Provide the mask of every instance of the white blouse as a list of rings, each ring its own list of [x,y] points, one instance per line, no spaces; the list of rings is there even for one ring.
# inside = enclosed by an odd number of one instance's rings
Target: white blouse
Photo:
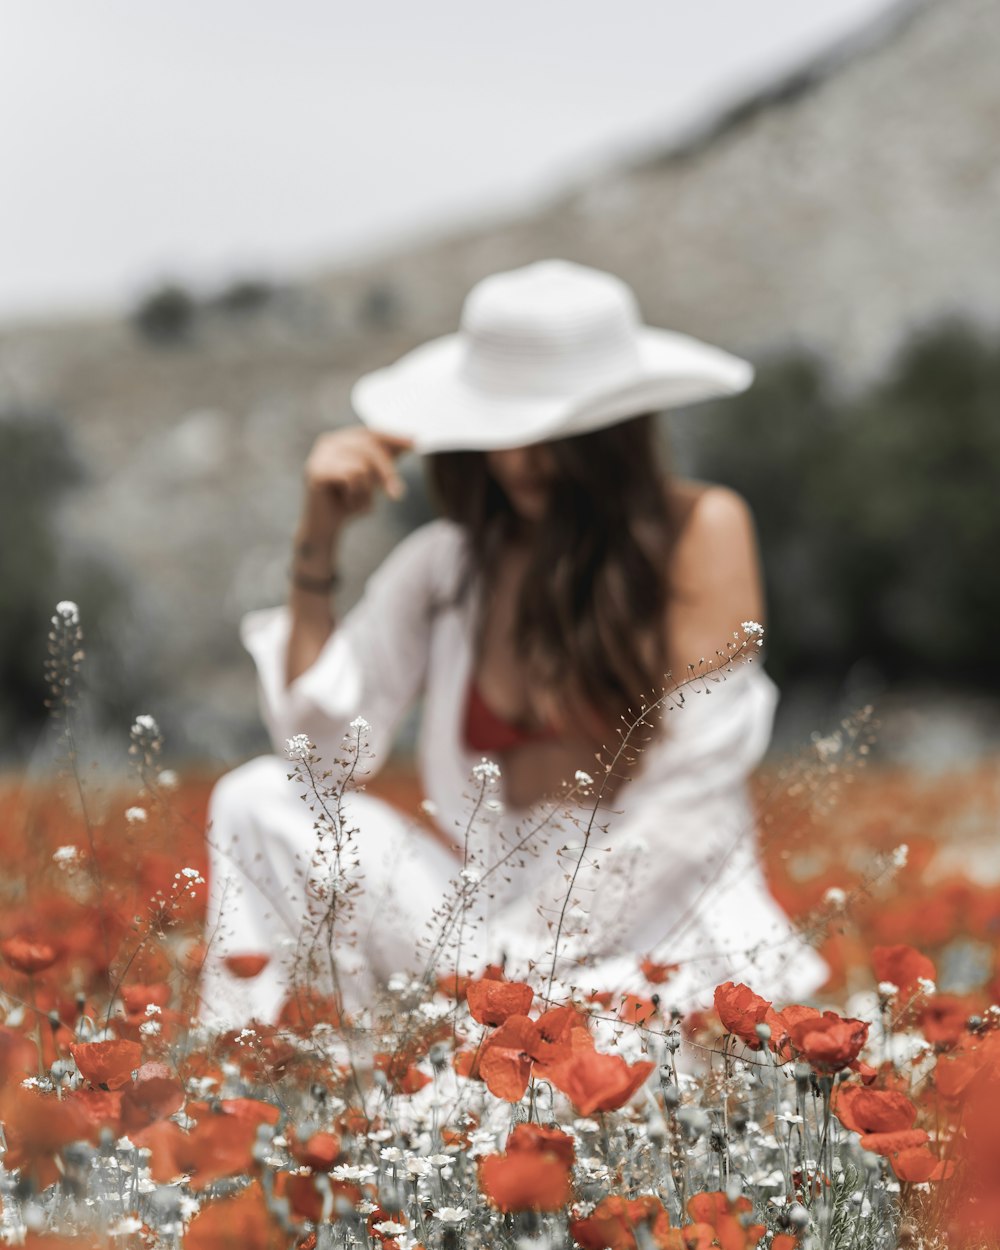
[[[652,741],[642,748],[638,771],[619,790],[610,809],[599,811],[595,848],[612,848],[603,872],[593,870],[578,879],[577,912],[586,916],[586,935],[570,940],[571,957],[586,960],[595,986],[602,976],[636,983],[636,957],[649,953],[666,962],[690,960],[672,1000],[707,1001],[718,979],[746,980],[761,992],[808,995],[826,979],[826,965],[798,937],[767,890],[760,868],[746,779],[768,748],[779,691],[759,662],[736,661],[730,670],[687,689],[682,705],[665,712]],[[459,605],[449,606],[464,562],[465,532],[456,523],[440,518],[417,529],[400,542],[367,581],[362,597],[339,623],[313,664],[285,688],[285,667],[291,615],[285,606],[250,611],[241,620],[240,637],[258,669],[260,709],[276,753],[283,756],[287,738],[306,733],[327,763],[342,752],[342,739],[354,717],[364,717],[373,758],[368,775],[385,763],[401,719],[421,691],[425,700],[416,748],[422,785],[442,829],[458,839],[471,814],[471,771],[485,756],[466,747],[463,730],[478,594],[476,587]],[[529,961],[546,935],[537,893],[513,885],[508,895],[505,951]],[[551,860],[534,874],[549,877],[552,906],[565,890],[564,871]],[[508,828],[536,816],[544,804],[505,811]],[[562,811],[586,819],[593,805],[582,803]],[[588,757],[577,766],[593,775],[595,762]]]

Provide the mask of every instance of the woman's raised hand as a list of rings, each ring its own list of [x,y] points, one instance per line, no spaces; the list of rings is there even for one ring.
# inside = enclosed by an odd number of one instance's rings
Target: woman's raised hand
[[[304,472],[308,510],[314,522],[326,522],[333,530],[353,517],[371,511],[376,489],[381,486],[392,499],[400,499],[407,489],[395,465],[396,458],[413,445],[411,439],[375,433],[366,427],[352,427],[323,433],[318,436],[307,459]]]

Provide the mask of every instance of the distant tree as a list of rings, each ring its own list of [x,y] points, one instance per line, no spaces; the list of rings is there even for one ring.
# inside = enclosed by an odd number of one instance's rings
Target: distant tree
[[[141,334],[151,342],[161,345],[176,345],[188,340],[193,329],[198,309],[197,302],[189,292],[177,284],[166,284],[143,298],[131,314],[132,323]]]
[[[728,483],[745,494],[755,513],[764,557],[769,607],[768,665],[779,681],[820,674],[841,675],[858,660],[875,667],[888,679],[920,677],[1000,692],[1000,668],[991,639],[1000,613],[1000,580],[993,571],[1000,548],[1000,344],[987,342],[965,325],[948,322],[915,337],[884,381],[853,400],[839,397],[820,362],[800,355],[763,364],[750,391],[707,412],[697,427],[695,463],[699,476]]]

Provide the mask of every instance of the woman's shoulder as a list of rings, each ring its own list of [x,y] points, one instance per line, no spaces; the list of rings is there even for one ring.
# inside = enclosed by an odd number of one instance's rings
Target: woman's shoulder
[[[669,481],[667,491],[677,522],[675,551],[678,558],[688,557],[695,560],[708,556],[722,545],[754,539],[754,521],[750,507],[742,495],[731,487],[711,482],[674,476]]]

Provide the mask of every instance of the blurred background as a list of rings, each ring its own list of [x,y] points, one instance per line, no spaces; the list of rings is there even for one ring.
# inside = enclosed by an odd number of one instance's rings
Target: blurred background
[[[509,0],[501,7],[436,0],[431,4],[160,0],[6,0],[0,54],[7,192],[0,201],[0,768],[44,771],[52,749],[43,678],[47,624],[58,599],[80,603],[87,648],[85,717],[100,752],[122,763],[131,719],[152,712],[165,734],[167,758],[221,769],[265,748],[251,662],[238,645],[237,622],[246,609],[281,601],[305,455],[319,431],[353,421],[347,396],[355,377],[456,326],[465,292],[485,274],[554,255],[613,271],[634,286],[647,322],[696,334],[753,360],[759,380],[743,398],[663,415],[661,428],[677,471],[740,489],[756,513],[769,591],[768,668],[783,690],[774,750],[793,749],[866,701],[877,706],[880,755],[930,771],[971,764],[1000,745],[1000,673],[991,638],[1000,616],[1000,75],[1000,29],[993,0],[860,0],[679,3]],[[410,493],[357,522],[344,541],[341,613],[359,596],[365,577],[406,531],[430,517],[419,459],[405,458]],[[398,741],[406,755],[417,713]]]

